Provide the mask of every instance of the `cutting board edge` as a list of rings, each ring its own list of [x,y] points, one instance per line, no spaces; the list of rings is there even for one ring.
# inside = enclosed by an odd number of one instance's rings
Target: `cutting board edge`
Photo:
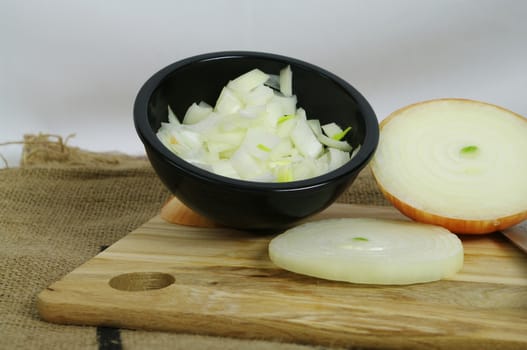
[[[413,335],[401,332],[381,334],[362,334],[358,332],[342,332],[338,338],[329,330],[319,328],[307,327],[303,323],[284,322],[276,326],[276,320],[268,320],[264,317],[257,322],[239,317],[211,315],[195,313],[173,315],[170,320],[162,319],[145,327],[141,320],[141,313],[130,317],[130,311],[116,308],[115,313],[119,318],[110,319],[99,315],[98,310],[91,305],[85,305],[80,309],[69,312],[70,306],[79,307],[66,303],[49,301],[47,294],[52,291],[46,289],[39,294],[37,305],[41,318],[47,322],[64,325],[91,326],[101,326],[134,330],[170,332],[208,336],[227,337],[248,340],[264,340],[274,342],[336,347],[349,347],[396,349],[410,348],[415,349],[432,347],[439,349],[448,349],[462,345],[464,349],[490,349],[493,343],[501,349],[519,349],[527,345],[527,335],[522,339],[509,339],[483,338],[478,334],[425,334]],[[203,326],[202,331],[196,331],[196,322]],[[87,321],[85,315],[95,315]],[[391,345],[385,344],[388,338]],[[82,314],[81,318],[74,315]],[[233,328],[239,329],[233,332]]]

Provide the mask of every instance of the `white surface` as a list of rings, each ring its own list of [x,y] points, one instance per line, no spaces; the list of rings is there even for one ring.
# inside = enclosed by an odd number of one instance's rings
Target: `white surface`
[[[365,95],[381,120],[389,113],[409,103],[440,97],[459,97],[475,99],[497,104],[523,115],[527,115],[527,1],[511,0],[398,0],[355,0],[351,1],[305,0],[214,0],[150,1],[113,0],[69,1],[3,0],[0,5],[0,142],[20,140],[25,133],[45,132],[63,135],[77,134],[70,144],[97,151],[118,151],[141,155],[144,150],[135,132],[132,121],[132,105],[138,89],[151,74],[172,62],[195,54],[225,50],[248,50],[272,52],[295,57],[321,66],[344,78]],[[0,153],[16,166],[20,150],[17,146],[0,146]]]

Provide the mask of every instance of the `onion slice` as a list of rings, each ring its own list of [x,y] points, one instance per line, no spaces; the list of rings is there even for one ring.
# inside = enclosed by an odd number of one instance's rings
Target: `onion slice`
[[[288,230],[271,240],[269,247],[269,255],[274,264],[284,269],[297,273],[329,280],[369,284],[398,285],[430,282],[451,276],[460,270],[463,264],[463,247],[458,237],[442,227],[407,221],[366,218],[340,218],[322,220],[306,223]]]
[[[456,233],[478,234],[489,233],[512,226],[527,218],[527,119],[501,107],[477,101],[461,99],[439,99],[414,104],[396,111],[380,123],[380,142],[375,155],[370,164],[374,177],[387,199],[404,214],[417,221],[440,225]]]

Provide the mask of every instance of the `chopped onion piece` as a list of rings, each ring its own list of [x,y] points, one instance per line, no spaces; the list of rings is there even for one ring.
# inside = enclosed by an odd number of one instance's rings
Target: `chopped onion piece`
[[[248,92],[265,83],[269,78],[270,76],[258,69],[254,69],[240,76],[233,80],[228,83],[228,87],[235,91],[245,93],[243,92]]]
[[[339,133],[332,135],[331,138],[337,140],[342,140],[347,134],[351,129],[351,126],[348,126],[348,127]]]
[[[322,153],[323,148],[321,144],[311,130],[306,120],[299,119],[296,124],[295,128],[291,131],[291,139],[293,143],[304,156],[314,158],[318,156]]]
[[[242,99],[243,103],[247,106],[261,106],[266,104],[273,98],[274,94],[272,89],[264,85],[260,85],[247,93],[243,95]]]
[[[320,122],[318,119],[308,119],[307,122],[314,134],[318,139],[319,135],[322,135],[322,130]]]
[[[288,65],[280,71],[279,81],[280,87],[280,91],[283,95],[288,97],[293,95],[292,94],[292,72],[290,66]]]
[[[317,172],[317,167],[316,160],[311,158],[305,158],[297,162],[292,165],[292,169],[294,178],[300,180],[310,178],[314,176]]]
[[[216,102],[215,111],[216,111],[224,115],[232,114],[238,111],[242,107],[242,103],[232,90],[227,87],[224,87],[221,92]]]
[[[295,154],[295,149],[290,139],[286,138],[281,138],[278,144],[275,145],[271,150],[269,155],[269,159],[276,161],[282,161],[286,160],[288,161],[284,164],[288,164],[292,161],[291,157]]]
[[[328,137],[325,135],[318,135],[318,140],[323,144],[329,147],[336,148],[340,150],[348,152],[352,150],[352,147],[345,141],[339,141],[332,138]]]
[[[238,148],[230,158],[230,161],[233,168],[241,178],[249,178],[253,179],[259,177],[263,172],[258,161],[248,153],[246,149],[242,148]]]
[[[335,136],[333,135],[339,134],[343,132],[342,128],[339,127],[336,123],[332,122],[321,126],[321,127],[324,132],[328,137],[332,138]]]
[[[289,97],[281,96],[275,94],[271,100],[271,102],[275,102],[279,104],[281,108],[282,115],[292,114],[296,114],[296,109],[297,99],[295,95]]]
[[[296,117],[302,120],[307,121],[307,116],[306,112],[303,108],[300,108],[296,109]]]
[[[245,148],[250,155],[257,159],[264,160],[268,158],[271,150],[280,143],[281,139],[276,135],[262,128],[250,128],[247,132],[244,140],[241,147]]]
[[[197,104],[201,107],[204,108],[210,108],[212,109],[213,107],[209,105],[209,104],[204,101],[201,101]]]
[[[356,146],[351,153],[350,158],[351,159],[353,159],[358,153],[360,150],[361,146],[360,144]]]
[[[187,110],[183,120],[183,124],[194,124],[199,122],[206,118],[212,111],[212,107],[208,106],[200,105],[193,103]]]
[[[278,182],[284,182],[293,181],[294,178],[292,169],[290,165],[282,165],[284,166],[277,167],[276,173],[276,177]]]
[[[294,115],[290,114],[286,115],[284,115],[277,120],[278,125],[279,124],[295,117]]]
[[[357,283],[392,285],[400,285],[429,282],[453,276],[463,266],[463,247],[458,237],[442,227],[406,221],[363,218],[344,218],[340,219],[328,219],[306,223],[290,229],[270,241],[269,248],[269,256],[274,264],[284,269],[297,273],[324,279]]]
[[[245,137],[245,131],[240,131],[234,130],[236,131],[223,132],[219,132],[209,133],[207,139],[207,143],[225,143],[237,148],[243,141]]]
[[[297,118],[293,116],[293,117],[286,120],[284,120],[277,125],[276,131],[277,135],[283,138],[290,138],[292,132],[295,128],[298,119]]]
[[[338,168],[350,160],[350,153],[345,151],[340,150],[335,148],[330,148],[328,149],[329,155],[328,153],[329,159],[329,163],[328,165],[330,170],[333,170]]]
[[[240,177],[230,161],[224,159],[222,160],[216,160],[218,161],[212,163],[212,171],[217,174],[228,177],[233,178],[239,179]]]

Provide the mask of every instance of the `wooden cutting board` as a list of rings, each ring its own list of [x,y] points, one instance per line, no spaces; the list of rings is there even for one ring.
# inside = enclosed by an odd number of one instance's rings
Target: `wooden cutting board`
[[[402,286],[361,285],[328,281],[294,274],[275,267],[268,258],[267,247],[272,235],[258,235],[224,228],[195,228],[166,223],[159,216],[154,218],[40,293],[38,297],[38,309],[43,319],[61,324],[99,325],[138,329],[170,331],[348,347],[353,346],[373,348],[527,348],[527,256],[499,234],[462,238],[465,251],[465,262],[462,271],[453,278],[431,283]],[[336,204],[312,219],[335,217],[365,217],[402,218],[392,207],[370,207]]]

